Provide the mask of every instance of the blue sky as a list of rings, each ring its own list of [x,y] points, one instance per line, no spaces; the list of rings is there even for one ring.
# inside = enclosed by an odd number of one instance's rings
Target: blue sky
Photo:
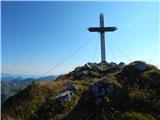
[[[128,63],[137,60],[143,60],[156,66],[160,65],[159,49],[160,45],[159,32],[159,6],[158,2],[55,2],[2,2],[2,72],[5,73],[20,74],[41,75],[64,59],[94,35],[96,33],[91,33],[87,31],[87,28],[91,26],[99,26],[99,13],[104,13],[105,21],[105,26],[117,26],[118,30],[115,32],[106,34],[106,54],[108,63],[112,61],[118,63],[122,61]],[[100,47],[99,34],[97,33],[93,39],[77,53],[57,68],[48,74],[57,74],[69,72],[75,67],[90,62],[100,62]],[[127,58],[120,52],[122,51],[129,58]],[[122,50],[117,49],[114,44]]]

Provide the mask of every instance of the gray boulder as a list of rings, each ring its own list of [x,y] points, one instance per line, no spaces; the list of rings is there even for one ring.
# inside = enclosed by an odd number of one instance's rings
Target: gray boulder
[[[113,85],[109,85],[106,90],[107,94],[109,94],[114,92],[114,88]]]
[[[80,78],[85,74],[81,71],[74,73],[73,77],[74,75],[74,77],[79,79]]]
[[[147,65],[143,62],[137,62],[135,66],[135,69],[141,72],[148,70],[147,69]]]
[[[120,69],[122,69],[125,65],[125,63],[121,62],[116,66]]]
[[[76,86],[71,83],[67,83],[65,86],[67,90],[72,91],[76,90],[78,88],[74,87]]]
[[[73,93],[70,91],[67,91],[63,92],[57,95],[54,99],[55,99],[61,102],[62,103],[64,103],[71,100],[73,96]]]

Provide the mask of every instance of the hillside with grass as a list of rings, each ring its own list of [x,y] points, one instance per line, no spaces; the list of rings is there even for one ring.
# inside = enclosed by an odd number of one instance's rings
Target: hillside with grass
[[[126,65],[122,63],[117,64],[112,62],[110,63],[88,63],[83,66],[78,67],[70,73],[60,76],[56,80],[50,81],[42,81],[37,83],[35,82],[30,85],[13,96],[8,98],[5,102],[2,107],[2,120],[160,120],[160,70],[154,66],[141,61],[136,61]]]

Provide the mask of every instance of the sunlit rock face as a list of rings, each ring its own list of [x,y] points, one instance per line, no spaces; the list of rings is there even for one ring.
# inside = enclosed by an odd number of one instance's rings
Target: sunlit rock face
[[[71,100],[73,96],[73,93],[70,91],[67,91],[63,92],[59,94],[54,98],[62,103],[66,102]]]
[[[90,62],[84,65],[85,66],[80,66],[76,68],[75,69],[75,70],[69,73],[72,77],[76,79],[80,79],[86,77],[86,76],[98,78],[102,77],[102,73],[107,73],[105,74],[112,73],[118,71],[119,71],[126,65],[122,62],[121,62],[118,64],[117,64],[113,62],[107,63],[108,62],[94,63],[90,63]]]

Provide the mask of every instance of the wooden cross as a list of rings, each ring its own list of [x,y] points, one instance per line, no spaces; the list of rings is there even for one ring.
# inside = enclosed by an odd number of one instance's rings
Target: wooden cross
[[[100,34],[101,48],[101,62],[106,62],[105,49],[105,32],[112,32],[118,29],[115,27],[104,27],[104,17],[102,13],[100,15],[100,27],[90,27],[89,26],[88,31],[93,32],[99,32]]]

